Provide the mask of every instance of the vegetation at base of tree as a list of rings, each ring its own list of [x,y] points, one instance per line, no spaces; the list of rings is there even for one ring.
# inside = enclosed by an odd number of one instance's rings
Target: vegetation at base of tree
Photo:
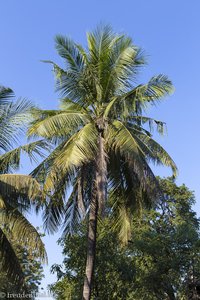
[[[50,232],[54,232],[63,224],[65,233],[73,233],[78,223],[88,218],[88,231],[87,256],[83,289],[83,300],[90,300],[96,250],[96,237],[99,217],[107,215],[106,205],[108,196],[113,199],[113,206],[109,213],[112,224],[117,228],[122,243],[126,243],[130,237],[131,219],[132,214],[144,207],[149,207],[160,197],[158,183],[149,165],[150,162],[171,167],[174,177],[177,173],[177,167],[167,152],[153,139],[151,130],[154,126],[161,135],[166,125],[162,122],[146,116],[147,107],[156,103],[173,92],[173,85],[166,75],[160,74],[153,77],[145,84],[137,84],[137,76],[139,71],[146,63],[144,55],[140,48],[133,44],[132,39],[124,34],[116,34],[109,25],[98,26],[93,32],[87,33],[87,47],[83,47],[69,38],[60,35],[56,36],[56,48],[60,56],[64,61],[64,68],[51,61],[45,61],[53,65],[56,78],[56,86],[62,97],[60,110],[42,110],[36,109],[33,113],[34,120],[28,131],[29,136],[41,137],[55,144],[55,148],[51,153],[31,174],[41,182],[48,197],[44,214],[44,222]]]
[[[99,222],[97,240],[97,253],[94,277],[92,299],[98,300],[102,299],[113,300],[119,299],[134,300],[175,300],[200,299],[199,291],[200,283],[200,238],[199,234],[200,226],[199,220],[192,208],[195,202],[194,195],[185,185],[177,186],[172,178],[158,180],[159,181],[165,197],[157,205],[156,209],[149,210],[145,210],[139,220],[137,215],[133,216],[131,227],[131,238],[127,246],[121,247],[119,243],[117,233],[111,228],[109,219]],[[60,240],[65,258],[62,265],[56,265],[52,266],[52,272],[57,273],[58,281],[49,287],[57,300],[80,300],[82,293],[82,278],[84,274],[84,268],[86,256],[87,232],[87,227],[84,223],[75,235],[66,237]]]

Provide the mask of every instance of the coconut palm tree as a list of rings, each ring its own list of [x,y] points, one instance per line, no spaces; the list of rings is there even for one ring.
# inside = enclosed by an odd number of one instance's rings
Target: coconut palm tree
[[[13,94],[12,90],[1,86],[0,89],[0,254],[1,260],[0,269],[6,272],[19,287],[24,285],[24,275],[15,250],[14,243],[15,241],[27,247],[42,259],[46,260],[46,255],[43,243],[38,232],[25,217],[24,213],[30,209],[32,201],[41,200],[42,194],[40,186],[38,182],[30,176],[18,174],[8,174],[8,172],[19,167],[20,161],[20,152],[28,153],[33,160],[36,154],[40,153],[45,144],[43,141],[35,142],[13,149],[13,145],[18,141],[18,136],[23,132],[25,125],[30,117],[30,110],[34,107],[29,101],[22,99],[15,102],[12,101]]]
[[[110,26],[100,26],[94,31],[87,34],[87,49],[65,37],[56,35],[56,48],[60,56],[64,59],[66,67],[62,68],[52,61],[44,61],[53,65],[53,69],[56,75],[56,81],[57,89],[62,95],[60,110],[37,110],[33,112],[35,119],[29,130],[29,136],[40,136],[55,143],[55,148],[49,156],[34,170],[33,175],[43,182],[45,191],[48,195],[48,200],[44,214],[45,224],[49,231],[55,231],[59,225],[64,224],[64,233],[72,233],[81,220],[88,216],[88,242],[85,278],[83,292],[83,300],[91,299],[92,279],[94,270],[97,222],[98,218],[108,214],[119,230],[120,237],[125,244],[130,237],[130,221],[131,215],[135,209],[150,204],[160,197],[158,184],[148,162],[170,166],[175,177],[177,169],[175,164],[169,155],[153,138],[146,125],[152,127],[154,123],[159,132],[163,131],[164,123],[150,118],[144,115],[145,109],[150,105],[159,101],[165,96],[171,93],[173,89],[171,81],[164,75],[153,76],[147,84],[136,85],[136,77],[141,66],[145,64],[144,56],[140,48],[136,47],[130,38],[123,34],[115,34]]]

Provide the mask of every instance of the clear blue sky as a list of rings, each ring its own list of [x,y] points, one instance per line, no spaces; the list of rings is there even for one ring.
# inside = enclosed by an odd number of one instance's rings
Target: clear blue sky
[[[142,47],[148,56],[149,65],[144,69],[138,82],[144,82],[153,75],[163,73],[169,76],[173,82],[176,90],[173,96],[165,100],[155,109],[149,111],[150,115],[167,122],[168,135],[158,141],[164,146],[174,159],[179,169],[178,183],[184,182],[189,188],[195,191],[197,202],[200,200],[200,168],[199,153],[200,143],[199,139],[200,111],[200,95],[199,91],[200,83],[200,16],[200,0],[187,1],[175,0],[162,1],[158,0],[125,0],[121,1],[115,0],[80,0],[76,1],[58,0],[28,0],[3,0],[1,4],[0,33],[1,40],[0,55],[0,84],[11,87],[15,92],[17,96],[22,96],[31,99],[45,109],[56,107],[58,96],[54,92],[54,80],[51,67],[39,61],[43,59],[50,59],[61,63],[54,49],[54,35],[59,34],[70,36],[79,43],[85,45],[85,32],[92,29],[100,22],[110,23],[116,31],[124,32],[131,36],[136,44]],[[56,239],[50,238],[47,242],[50,260],[50,264],[60,258],[59,252],[54,245]],[[157,173],[167,176],[171,173],[160,168]],[[195,208],[200,215],[200,204],[196,204]]]

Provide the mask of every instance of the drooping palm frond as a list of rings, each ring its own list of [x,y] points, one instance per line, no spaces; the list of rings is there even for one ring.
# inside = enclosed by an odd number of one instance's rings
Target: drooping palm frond
[[[45,190],[48,191],[54,189],[54,184],[56,183],[59,170],[66,174],[70,174],[74,172],[76,168],[82,165],[87,162],[89,162],[94,159],[94,157],[97,153],[97,141],[98,133],[94,125],[89,123],[79,131],[70,138],[63,146],[62,151],[59,152],[57,156],[54,160],[50,171],[46,178],[44,186]]]
[[[63,228],[63,235],[72,234],[76,230],[78,226],[87,215],[90,204],[90,200],[92,196],[93,190],[93,185],[95,181],[95,172],[94,161],[89,164],[87,163],[83,165],[73,174],[69,175],[59,172],[57,179],[57,182],[55,182],[54,187],[44,206],[44,211],[43,216],[44,222],[44,226],[47,232],[53,233],[57,231],[61,224]]]
[[[119,149],[121,154],[125,156],[132,156],[132,158],[136,158],[133,160],[140,160],[142,155],[143,156],[145,155],[144,154],[142,150],[137,143],[131,134],[127,129],[122,122],[121,122],[117,120],[112,123],[112,124],[108,126],[107,139],[108,145],[114,149],[112,150],[117,150]]]
[[[22,212],[24,212],[31,207],[31,202],[43,200],[43,194],[39,184],[31,176],[8,174],[1,174],[0,177],[0,236],[0,254],[2,262],[2,267],[11,278],[22,288],[24,275],[18,260],[18,258],[13,247],[13,241],[15,240],[19,244],[23,245],[28,248],[31,252],[36,254],[43,262],[48,261],[43,243],[38,232],[23,215]],[[7,236],[8,230],[12,235],[11,241]],[[6,230],[4,233],[4,227]]]
[[[117,118],[121,116],[129,117],[130,118],[142,113],[145,108],[150,104],[154,104],[173,92],[174,89],[172,83],[168,78],[168,77],[160,73],[159,75],[152,77],[148,83],[144,85],[140,85],[125,93],[121,95],[115,95],[110,101],[107,105],[103,115],[106,117],[111,113],[113,117]]]
[[[69,192],[69,189],[70,191],[73,180],[73,175],[69,175],[62,172],[59,172],[57,176],[57,181],[54,185],[52,190],[50,190],[49,197],[48,197],[44,207],[43,215],[44,223],[44,227],[47,232],[53,233],[57,231],[59,227],[62,223],[64,217],[65,211],[66,197]]]
[[[40,205],[44,210],[43,216],[44,220],[44,225],[45,229],[49,232],[55,232],[59,226],[62,222],[65,204],[66,197],[68,197],[69,192],[73,184],[74,178],[76,175],[76,171],[65,173],[61,168],[57,168],[54,161],[62,152],[62,150],[66,143],[66,141],[64,141],[37,167],[32,171],[31,175],[39,181],[40,183],[44,185],[44,188],[48,196],[46,200],[45,204]]]
[[[33,107],[32,103],[30,101],[23,99],[19,99],[18,101],[14,102],[10,102],[5,105],[1,106],[0,115],[0,151],[8,151],[12,149],[14,143],[17,143],[20,134],[24,133],[25,128],[25,124],[30,120],[30,111]]]
[[[48,152],[51,148],[51,147],[50,143],[45,140],[41,140],[33,142],[32,142],[22,146],[20,146],[7,152],[4,154],[0,155],[0,173],[6,173],[10,172],[19,168],[20,164],[20,159],[22,154],[27,154],[30,160],[36,162],[38,161],[38,157],[40,157],[44,158],[46,153],[44,152]]]
[[[117,215],[115,215],[114,224],[114,228],[112,228],[118,232],[119,239],[122,243],[123,245],[127,245],[129,240],[131,240],[131,232],[132,234],[131,225],[131,218],[133,214],[131,213],[125,204],[126,203],[122,203],[118,205],[117,211]]]
[[[140,85],[127,93],[127,95],[125,95],[125,99],[127,103],[127,105],[129,105],[133,106],[135,113],[139,114],[142,113],[145,108],[148,107],[148,103],[152,104],[156,103],[168,95],[172,94],[174,90],[172,83],[166,75],[160,74],[159,75],[152,77],[149,82],[145,85]]]
[[[143,209],[153,207],[161,198],[161,191],[157,180],[148,165],[144,160],[136,161],[135,165],[132,158],[128,159],[122,156],[119,149],[113,150],[111,147],[109,155],[110,158],[108,166],[109,193],[108,194],[109,208],[108,214],[111,219],[111,227],[119,232],[119,237],[124,245],[130,238],[130,231],[131,217],[133,214],[137,214],[138,218],[141,216]],[[126,218],[122,218],[122,214],[126,214]]]
[[[136,162],[140,162],[148,158],[153,162],[160,163],[167,166],[170,166],[175,177],[177,174],[177,167],[172,159],[164,149],[149,136],[139,131],[139,132],[135,129],[132,130],[132,133],[121,121],[113,121],[113,127],[110,127],[110,136],[109,134],[110,142],[109,142],[112,146],[112,147],[120,149],[121,153],[128,159],[132,159],[132,161]]]
[[[63,225],[63,235],[73,234],[81,223],[85,218],[90,208],[91,197],[93,197],[95,181],[95,165],[93,161],[89,164],[83,165],[77,173],[76,179],[74,184],[73,189],[66,203],[65,210],[64,220]]]
[[[138,144],[145,154],[146,158],[150,161],[157,164],[168,166],[172,169],[173,176],[176,177],[177,175],[177,167],[174,161],[173,160],[160,144],[157,143],[157,142],[147,135],[137,133],[133,135]]]
[[[8,88],[1,86],[0,87],[0,112],[2,108],[2,104],[3,105],[7,104],[14,95],[13,91],[9,88]]]
[[[48,174],[50,172],[54,159],[59,155],[63,148],[66,143],[65,139],[64,141],[60,142],[60,144],[54,149],[52,151],[35,169],[30,173],[31,176],[36,179],[39,183],[44,184],[44,183],[46,179],[46,174]],[[61,174],[60,172],[59,174]]]
[[[35,253],[37,257],[41,259],[43,262],[47,262],[47,257],[45,249],[44,244],[41,239],[40,235],[34,227],[17,209],[13,209],[11,205],[6,205],[6,208],[0,209],[0,224],[7,224],[7,226],[12,233],[14,239],[20,244],[22,244],[30,250],[30,251]]]
[[[110,196],[112,200],[114,206],[112,206],[111,214],[114,218],[114,224],[119,230],[119,238],[123,237],[122,242],[125,243],[130,239],[130,234],[129,230],[131,221],[130,216],[135,212],[139,212],[142,207],[147,207],[151,204],[155,203],[161,199],[161,191],[159,187],[159,184],[148,164],[148,158],[154,162],[160,162],[171,167],[175,176],[176,174],[177,168],[170,156],[166,153],[162,147],[153,143],[151,138],[143,133],[132,134],[120,121],[114,121],[112,125],[108,127],[108,144],[110,153],[109,157],[112,157],[108,166],[110,182]],[[139,139],[139,134],[144,138],[152,142],[151,147],[147,147],[147,143]],[[117,159],[114,160],[115,156]]]
[[[30,176],[25,175],[5,174],[1,174],[0,177],[0,197],[14,208],[24,208],[28,207],[30,208],[31,203],[35,203],[39,202],[40,203],[43,201],[44,195],[38,182]]]
[[[164,135],[167,130],[166,129],[166,123],[162,121],[158,120],[145,116],[135,115],[137,116],[132,116],[125,121],[127,121],[126,124],[127,128],[134,128],[139,130],[139,132],[142,132],[148,135],[148,136],[152,136],[154,129],[161,135]],[[143,125],[145,125],[144,124],[148,126],[149,130],[148,132]]]
[[[49,233],[55,233],[58,229],[59,227],[62,223],[65,209],[64,208],[64,204],[63,199],[60,199],[56,200],[52,198],[51,199],[48,204],[47,202],[44,207],[43,217],[44,223],[44,229]]]
[[[6,272],[17,285],[22,286],[24,282],[24,275],[21,266],[14,250],[10,242],[7,238],[5,233],[4,232],[0,226],[0,256],[1,260],[0,265],[0,270],[2,270]]]
[[[14,174],[1,174],[0,177],[0,193],[2,196],[6,196],[10,195],[10,197],[14,197],[13,196],[17,197],[21,196],[26,195],[31,199],[33,199],[36,197],[41,196],[41,189],[39,183],[34,179],[30,176],[26,175]]]
[[[65,211],[65,216],[63,224],[64,224],[63,227],[64,228],[63,235],[70,235],[74,233],[76,227],[77,230],[77,225],[81,223],[82,215],[81,217],[81,212],[79,208],[78,203],[79,199],[77,193],[77,188],[75,185],[74,188],[68,200]]]

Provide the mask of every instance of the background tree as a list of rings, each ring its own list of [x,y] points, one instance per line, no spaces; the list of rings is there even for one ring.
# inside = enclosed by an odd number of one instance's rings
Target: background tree
[[[164,192],[165,200],[159,204],[157,211],[146,212],[140,227],[136,219],[133,226],[134,232],[131,245],[132,250],[137,249],[136,272],[136,276],[138,287],[135,292],[135,299],[142,299],[146,292],[155,299],[188,299],[190,292],[194,293],[194,291],[189,291],[191,282],[196,283],[199,278],[199,253],[200,249],[199,228],[199,221],[196,216],[196,213],[191,209],[194,202],[194,194],[184,185],[179,187],[174,183],[172,179],[165,180],[161,180],[161,186]],[[199,298],[190,298],[194,300]]]
[[[133,257],[128,255],[128,249],[119,246],[118,236],[116,232],[111,232],[109,220],[104,219],[104,223],[98,226],[97,241],[96,263],[94,275],[93,290],[91,299],[131,299],[132,291],[134,288],[135,266]],[[78,234],[75,234],[66,238],[67,239],[60,240],[60,244],[64,247],[63,253],[66,258],[63,263],[62,267],[59,265],[52,265],[52,272],[57,273],[58,281],[50,286],[50,289],[56,299],[60,300],[67,299],[71,300],[80,299],[82,294],[82,288],[81,284],[84,273],[87,244],[87,226],[84,224]]]
[[[64,98],[61,103],[61,109],[55,111],[35,110],[35,121],[29,131],[30,136],[41,136],[54,142],[56,146],[54,151],[50,155],[32,174],[38,179],[43,175],[44,190],[49,194],[49,202],[46,207],[45,222],[50,231],[54,231],[64,220],[65,232],[72,233],[75,225],[88,215],[88,251],[83,292],[83,299],[90,299],[95,258],[97,219],[106,214],[107,193],[112,193],[113,205],[112,213],[115,226],[119,228],[119,236],[125,244],[128,240],[130,233],[130,217],[135,209],[151,204],[160,196],[157,182],[148,164],[151,161],[170,166],[176,176],[176,167],[173,161],[163,148],[153,140],[150,132],[145,128],[144,123],[155,124],[160,133],[163,129],[164,123],[144,116],[144,109],[172,92],[173,88],[170,80],[162,74],[155,76],[145,85],[136,85],[136,76],[140,67],[145,64],[144,56],[139,48],[135,46],[130,37],[114,33],[110,26],[100,26],[94,31],[87,34],[87,48],[85,49],[68,38],[61,36],[56,36],[56,49],[65,62],[65,70],[52,62],[57,78],[57,87]],[[68,192],[69,185],[73,188],[70,196]]]
[[[110,300],[119,299],[132,299],[136,300],[147,299],[147,300],[198,299],[198,287],[200,276],[200,239],[199,234],[200,224],[192,207],[195,201],[193,193],[184,185],[177,186],[171,178],[159,180],[164,193],[164,199],[158,205],[156,210],[145,211],[142,218],[139,223],[137,216],[133,218],[131,233],[131,239],[126,247],[119,247],[117,233],[111,228],[109,220],[105,220],[98,228],[98,236],[96,266],[94,277],[94,287],[92,295],[92,299],[106,299]],[[81,230],[75,236],[63,238],[60,242],[63,246],[63,252],[66,257],[62,266],[56,265],[52,266],[52,271],[57,273],[58,280],[55,284],[51,285],[51,289],[57,300],[63,300],[66,296],[71,300],[80,299],[81,295],[81,282],[84,271],[84,262],[83,255],[86,255],[85,246],[87,242],[86,234],[87,230],[85,225],[82,225]]]
[[[19,135],[25,132],[26,126],[31,117],[30,112],[34,106],[28,101],[24,99],[20,99],[17,101],[12,101],[13,93],[11,89],[0,86],[0,256],[1,260],[0,269],[3,272],[20,288],[24,283],[24,273],[20,263],[15,244],[16,242],[26,249],[26,247],[41,259],[45,260],[46,256],[44,245],[37,230],[27,220],[24,215],[31,206],[33,200],[42,200],[42,192],[39,184],[30,176],[18,174],[8,174],[19,167],[20,163],[20,156],[21,152],[25,152],[34,160],[35,155],[41,153],[41,149],[46,149],[46,144],[42,141],[38,141],[12,149],[17,144]]]

